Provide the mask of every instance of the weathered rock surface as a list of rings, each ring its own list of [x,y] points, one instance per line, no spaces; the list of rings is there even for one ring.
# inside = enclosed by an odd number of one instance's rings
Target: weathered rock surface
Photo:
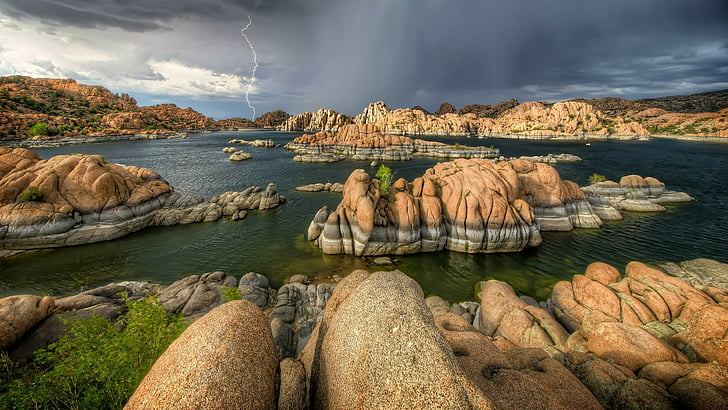
[[[468,379],[460,368],[446,338],[437,330],[431,314],[423,302],[423,294],[416,282],[400,272],[378,272],[370,275],[363,271],[356,271],[338,284],[321,321],[301,356],[310,376],[310,399],[317,407],[326,408],[356,407],[391,408],[495,408],[494,404]]]
[[[470,381],[474,383],[500,409],[535,409],[544,407],[566,409],[580,408],[587,409],[601,409],[600,404],[584,385],[560,363],[549,356],[541,349],[519,349],[507,352],[501,352],[488,336],[477,330],[461,317],[450,313],[435,316],[435,322],[453,350],[459,365]]]
[[[13,345],[29,330],[34,326],[51,315],[55,307],[54,301],[50,296],[43,297],[31,295],[18,295],[0,299],[0,350],[5,350]]]
[[[124,408],[129,409],[156,408],[207,408],[212,409],[235,408],[276,408],[276,375],[278,367],[278,360],[267,319],[258,307],[248,301],[232,301],[219,306],[192,324],[165,352],[156,362]]]
[[[242,150],[236,150],[230,155],[228,159],[231,161],[241,161],[245,160],[252,159],[252,155],[249,153]]]
[[[177,281],[162,290],[159,295],[159,300],[168,312],[173,313],[181,313],[186,316],[203,314],[220,305],[225,302],[221,295],[220,288],[223,286],[229,286],[233,287],[237,286],[237,280],[233,277],[219,271],[215,272],[206,273],[200,276],[193,275]]]
[[[251,140],[239,139],[232,139],[227,142],[230,144],[240,144],[249,145],[255,147],[275,147],[274,141],[270,139],[264,139],[266,140],[260,139]]]
[[[459,144],[455,146],[433,141],[428,141],[384,133],[379,130],[375,125],[352,124],[343,126],[335,133],[324,131],[313,134],[305,134],[293,140],[284,147],[298,154],[294,160],[302,162],[330,162],[324,159],[337,159],[350,158],[356,160],[385,160],[390,161],[409,160],[416,156],[422,156],[446,159],[463,158],[495,158],[499,156],[499,150],[494,148],[464,146]]]
[[[570,230],[575,227],[594,228],[601,226],[601,220],[591,208],[582,191],[571,181],[562,181],[557,171],[549,165],[519,160],[495,163],[487,160],[458,160],[438,164],[410,183],[403,179],[395,180],[386,198],[380,194],[380,180],[373,179],[363,170],[355,170],[344,184],[343,199],[334,212],[322,207],[309,227],[309,240],[313,240],[325,253],[365,255],[400,254],[437,251],[447,249],[470,253],[518,251],[541,243],[540,230]]]
[[[202,197],[186,195],[177,192],[157,173],[148,169],[107,163],[103,157],[91,155],[60,155],[44,161],[30,150],[0,148],[0,249],[33,249],[84,244],[114,239],[149,226],[170,225],[216,220],[223,216],[244,216],[241,211],[249,209],[268,209],[281,203],[286,199],[278,194],[272,184],[264,190],[253,187],[238,193],[227,193],[211,202],[205,202]],[[41,197],[34,200],[20,201],[34,188]]]
[[[385,132],[399,135],[502,136],[554,138],[576,136],[607,137],[611,135],[637,137],[651,135],[639,122],[627,121],[619,116],[610,116],[596,109],[591,104],[580,101],[561,102],[549,105],[534,101],[519,104],[515,101],[505,102],[496,107],[476,106],[467,106],[458,111],[451,104],[443,103],[435,114],[429,114],[422,110],[410,109],[402,109],[390,110],[382,101],[370,104],[354,121],[359,124],[374,124]]]
[[[494,280],[481,282],[479,296],[481,300],[481,305],[475,326],[488,336],[496,338],[501,337],[517,347],[536,347],[561,346],[567,341],[569,334],[548,312],[539,307],[528,304],[518,297],[511,287],[506,283]]]
[[[338,182],[334,183],[326,182],[328,183],[317,183],[300,186],[295,188],[296,191],[307,192],[320,192],[324,191],[337,192],[342,192],[344,188],[344,185]]]
[[[290,117],[277,127],[279,130],[286,131],[335,131],[344,125],[352,123],[352,118],[344,114],[342,114],[330,109],[320,109],[314,112],[306,112]]]
[[[687,193],[665,190],[665,184],[653,177],[644,178],[638,175],[628,175],[621,178],[619,184],[612,181],[601,182],[582,188],[589,202],[596,208],[606,206],[605,199],[614,209],[641,212],[659,212],[666,210],[660,203],[671,203],[688,202],[694,200]]]

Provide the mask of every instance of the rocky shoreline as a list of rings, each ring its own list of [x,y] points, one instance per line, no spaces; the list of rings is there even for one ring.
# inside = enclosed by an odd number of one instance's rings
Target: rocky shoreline
[[[217,220],[227,216],[234,220],[246,218],[248,210],[276,208],[286,200],[277,193],[275,184],[270,184],[265,188],[251,187],[239,192],[227,192],[207,202],[203,197],[178,193],[157,173],[148,169],[109,163],[101,156],[76,154],[56,156],[44,161],[33,152],[22,148],[0,148],[0,257],[27,250],[86,244],[114,239],[150,226],[164,226]]]
[[[16,296],[0,299],[0,349],[6,350],[12,359],[22,363],[69,329],[61,318],[84,318],[96,313],[113,320],[125,312],[121,293],[132,300],[155,294],[168,312],[181,313],[194,322],[162,355],[127,404],[126,408],[197,406],[201,403],[218,408],[258,403],[265,408],[328,408],[366,401],[371,406],[419,408],[427,407],[528,408],[546,405],[550,408],[724,408],[728,403],[728,334],[728,265],[712,260],[701,259],[661,265],[662,271],[634,261],[627,266],[624,277],[616,268],[596,261],[582,274],[556,284],[548,301],[518,296],[508,284],[490,279],[478,285],[480,302],[450,303],[436,296],[425,297],[419,285],[400,271],[370,273],[360,270],[328,283],[313,284],[300,274],[277,290],[271,289],[265,276],[250,272],[239,280],[220,271],[187,277],[166,286],[137,281],[112,284],[64,298]],[[236,287],[243,301],[225,302],[222,287]]]

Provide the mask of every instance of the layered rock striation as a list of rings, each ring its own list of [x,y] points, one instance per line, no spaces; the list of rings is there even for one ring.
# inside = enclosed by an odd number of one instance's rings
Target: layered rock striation
[[[601,225],[601,219],[593,213],[583,194],[575,184],[569,181],[562,181],[554,168],[545,164],[536,164],[520,160],[496,163],[485,160],[461,160],[437,164],[411,183],[401,178],[394,182],[387,196],[382,195],[379,180],[373,179],[363,170],[355,170],[345,182],[342,201],[334,212],[325,207],[317,213],[309,227],[308,238],[313,241],[326,253],[336,254],[341,253],[360,255],[399,254],[436,251],[446,249],[472,253],[518,251],[541,242],[540,229],[567,230],[575,227],[597,227]]]
[[[417,156],[424,156],[444,159],[467,158],[498,158],[500,151],[495,148],[463,146],[459,144],[455,146],[433,141],[428,141],[384,133],[377,126],[353,124],[343,126],[335,133],[321,131],[315,134],[305,134],[293,140],[284,147],[297,153],[293,161],[306,162],[330,162],[350,158],[356,160],[383,160],[392,161],[409,160]]]
[[[693,202],[692,196],[682,192],[666,190],[664,183],[653,177],[644,177],[637,175],[622,176],[619,183],[608,181],[601,182],[582,188],[588,200],[599,213],[604,206],[620,210],[640,212],[656,212],[665,211],[664,207],[659,204],[668,203]]]
[[[44,161],[32,151],[19,148],[14,149],[0,148],[0,249],[24,250],[84,244],[114,239],[149,226],[170,225],[216,220],[224,216],[244,217],[248,209],[269,209],[277,206],[286,199],[278,194],[273,183],[265,189],[251,187],[241,192],[227,193],[207,203],[202,197],[186,195],[175,191],[160,175],[150,169],[107,163],[102,156],[86,155],[60,155]]]

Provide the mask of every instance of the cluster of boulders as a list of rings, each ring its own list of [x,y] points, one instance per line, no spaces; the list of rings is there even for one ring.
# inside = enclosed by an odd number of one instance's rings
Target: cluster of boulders
[[[249,145],[255,147],[275,147],[275,142],[271,139],[258,139],[252,140],[236,139],[232,139],[227,142],[230,144],[240,144]]]
[[[324,191],[329,192],[343,192],[344,186],[343,184],[337,182],[335,183],[328,182],[326,183],[315,183],[296,187],[294,190],[304,192],[320,192]]]
[[[604,181],[582,188],[589,202],[597,209],[601,208],[605,204],[619,210],[642,212],[653,212],[666,211],[660,203],[671,203],[688,202],[694,200],[687,193],[666,190],[664,183],[653,177],[644,177],[637,175],[622,176],[619,183],[612,181]]]
[[[339,127],[337,132],[321,131],[315,134],[305,134],[296,138],[284,147],[295,152],[294,161],[303,162],[332,162],[348,158],[356,160],[377,160],[394,161],[409,160],[416,156],[432,157],[442,159],[469,158],[497,158],[500,153],[499,149],[484,147],[471,147],[458,144],[450,145],[434,141],[429,141],[384,133],[377,126],[370,124],[352,124]]]
[[[270,209],[284,202],[285,198],[277,193],[275,185],[271,184],[265,189],[252,187],[240,192],[228,193],[208,202],[203,197],[176,192],[159,174],[149,169],[109,163],[101,156],[89,155],[59,155],[44,161],[33,152],[25,149],[0,148],[0,250],[23,250],[84,244],[114,239],[150,226],[171,225],[216,220],[224,216],[244,217],[244,211],[254,209]]]
[[[210,408],[253,406],[300,409],[356,406],[398,408],[633,408],[724,408],[728,403],[728,289],[712,285],[728,283],[728,265],[703,259],[669,265],[670,269],[694,280],[694,285],[638,262],[628,264],[624,278],[616,268],[598,261],[587,268],[585,274],[555,285],[550,299],[544,302],[518,296],[508,284],[490,279],[478,285],[481,302],[450,303],[436,296],[426,298],[418,284],[401,272],[353,272],[337,284],[308,284],[308,278],[298,274],[276,292],[262,274],[248,273],[238,280],[219,271],[188,277],[165,287],[141,282],[113,284],[65,298],[18,296],[0,299],[0,347],[21,362],[68,330],[60,318],[99,315],[113,319],[124,312],[123,296],[134,300],[154,293],[169,312],[181,313],[196,321],[164,352],[127,404],[127,408],[197,406],[203,403]],[[243,301],[225,302],[226,288],[236,290]]]
[[[499,162],[474,159],[460,159],[450,162],[439,163],[411,182],[401,178],[394,182],[386,196],[381,193],[381,181],[372,178],[362,169],[354,170],[344,185],[342,201],[334,211],[325,206],[316,213],[308,229],[308,239],[315,242],[325,253],[365,255],[400,254],[437,251],[445,249],[471,253],[519,251],[527,247],[540,245],[542,231],[569,231],[575,228],[600,228],[604,220],[621,219],[614,196],[598,196],[590,186],[582,190],[576,183],[561,179],[556,169],[549,165],[519,159]],[[664,191],[664,185],[655,179],[628,175],[623,180],[651,193],[642,202],[677,202],[691,199],[687,194]],[[645,180],[652,184],[661,184],[662,190],[647,187]],[[620,209],[638,210],[636,206],[628,208],[621,204]],[[636,188],[638,195],[646,195]],[[634,202],[630,199],[619,203]]]

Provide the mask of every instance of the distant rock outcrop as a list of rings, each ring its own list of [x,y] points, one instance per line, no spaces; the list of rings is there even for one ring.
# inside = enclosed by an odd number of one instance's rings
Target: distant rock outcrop
[[[59,155],[44,161],[32,151],[19,148],[14,149],[0,148],[0,249],[32,249],[84,244],[114,239],[149,226],[170,225],[216,220],[223,216],[244,217],[248,209],[267,209],[277,206],[285,200],[277,191],[273,183],[264,190],[255,186],[240,192],[225,194],[206,203],[202,197],[185,195],[176,192],[158,173],[148,169],[109,163],[101,156],[87,155]]]
[[[353,122],[352,118],[330,109],[320,109],[315,112],[306,112],[290,117],[277,128],[283,131],[336,131],[342,126]]]
[[[621,178],[619,184],[612,181],[601,182],[582,188],[588,200],[599,214],[605,202],[610,206],[618,210],[623,210],[641,212],[655,212],[666,211],[660,203],[671,203],[688,202],[694,200],[687,193],[665,190],[665,184],[653,177],[644,178],[638,175],[628,175]]]
[[[336,133],[321,131],[315,134],[305,134],[293,140],[284,147],[297,153],[293,161],[308,162],[333,162],[347,158],[358,160],[386,160],[390,161],[409,160],[416,156],[425,156],[445,159],[464,158],[495,158],[499,156],[499,150],[495,148],[479,147],[470,147],[458,144],[454,146],[434,141],[429,141],[384,133],[379,130],[376,125],[351,124],[342,126]]]
[[[291,115],[281,110],[274,111],[265,113],[255,120],[254,125],[260,128],[274,128],[279,126],[289,119]]]

